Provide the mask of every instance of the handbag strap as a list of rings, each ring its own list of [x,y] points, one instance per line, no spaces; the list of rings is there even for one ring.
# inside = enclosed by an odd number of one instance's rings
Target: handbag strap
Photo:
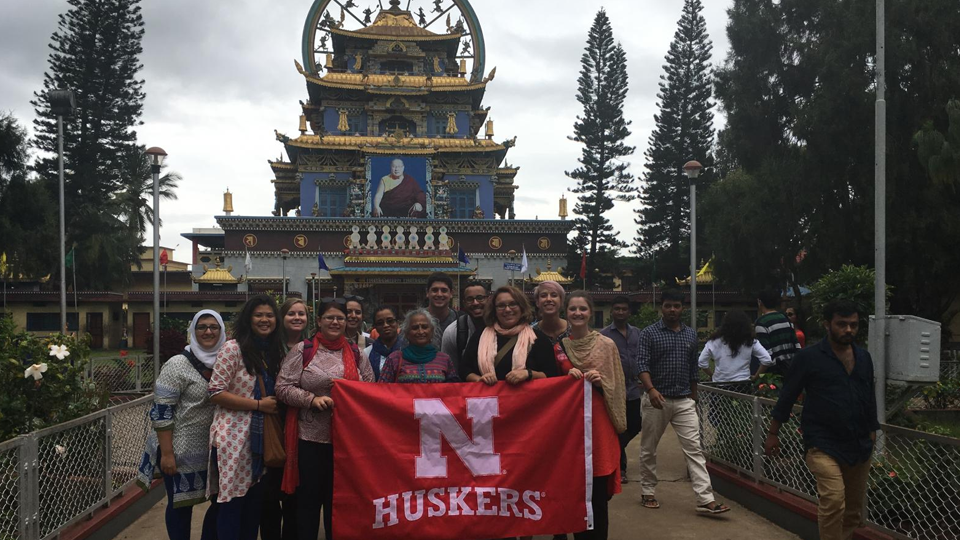
[[[518,340],[518,336],[513,336],[503,347],[499,349],[495,357],[494,364],[495,367],[499,365],[499,364],[509,351],[510,351],[514,348]]]

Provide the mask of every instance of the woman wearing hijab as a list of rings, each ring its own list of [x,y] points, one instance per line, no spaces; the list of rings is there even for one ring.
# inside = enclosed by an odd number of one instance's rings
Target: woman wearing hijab
[[[402,328],[402,333],[408,345],[401,350],[391,353],[386,360],[380,374],[379,383],[430,383],[459,382],[459,377],[448,355],[438,351],[434,343],[437,333],[438,325],[437,321],[426,308],[418,308],[407,313]]]
[[[317,321],[319,329],[312,339],[299,344],[289,352],[283,362],[277,385],[278,397],[288,405],[285,428],[285,446],[287,457],[282,486],[283,491],[288,494],[296,492],[298,504],[298,540],[316,540],[319,534],[320,514],[322,509],[325,539],[332,540],[333,460],[332,431],[332,417],[334,405],[331,395],[334,379],[373,381],[373,372],[366,356],[344,336],[347,314],[345,305],[332,300],[321,307]]]
[[[561,318],[564,304],[565,291],[561,285],[555,281],[545,281],[537,286],[534,291],[534,298],[540,319],[533,324],[533,328],[538,329],[549,337],[553,345],[569,335],[570,329],[568,322]]]
[[[493,296],[493,301],[487,304],[484,311],[485,328],[480,332],[475,332],[468,343],[460,367],[460,379],[470,382],[480,381],[493,386],[499,379],[515,385],[534,379],[557,376],[557,367],[549,337],[531,327],[532,309],[524,294],[514,287],[505,286],[497,289]]]
[[[621,490],[619,470],[620,456],[620,447],[618,435],[626,430],[626,387],[618,348],[613,341],[589,327],[594,313],[594,304],[586,291],[576,291],[566,296],[565,313],[570,326],[570,334],[554,347],[560,371],[576,379],[585,379],[594,385],[592,409],[593,413],[592,429],[593,445],[593,492],[592,501],[595,529],[574,534],[576,540],[602,540],[607,538],[609,529],[608,500]]]
[[[209,401],[207,387],[219,351],[226,341],[221,315],[211,310],[202,310],[193,317],[188,330],[189,343],[182,354],[174,356],[164,364],[155,385],[154,404],[150,412],[153,430],[149,434],[144,455],[138,473],[137,482],[143,489],[148,490],[154,477],[160,474],[163,478],[168,500],[164,516],[169,540],[190,540],[193,506],[206,501],[207,470],[210,430],[215,408]],[[212,504],[204,517],[201,540],[217,540],[216,524],[217,504]]]
[[[237,316],[234,324],[233,339],[226,342],[218,355],[208,389],[211,401],[217,406],[210,434],[211,456],[211,474],[209,490],[216,493],[220,508],[217,523],[219,540],[257,540],[263,502],[263,486],[261,479],[266,470],[264,455],[264,416],[278,414],[278,406],[274,393],[274,379],[280,351],[279,336],[277,331],[278,309],[274,299],[267,295],[256,295],[248,301]]]

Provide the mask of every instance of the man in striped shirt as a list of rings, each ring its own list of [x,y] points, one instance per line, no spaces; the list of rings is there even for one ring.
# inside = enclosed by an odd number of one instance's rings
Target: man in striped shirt
[[[760,343],[770,354],[774,362],[773,367],[755,365],[751,359],[751,366],[752,380],[766,371],[785,376],[789,369],[795,353],[801,349],[794,327],[787,317],[778,310],[781,302],[781,295],[779,290],[773,289],[762,290],[758,295],[758,304],[759,316],[755,324],[756,338]]]

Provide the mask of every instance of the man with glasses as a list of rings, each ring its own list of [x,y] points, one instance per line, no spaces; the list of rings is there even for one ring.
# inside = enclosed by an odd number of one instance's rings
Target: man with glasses
[[[386,358],[393,352],[401,349],[401,341],[399,337],[399,322],[395,308],[387,306],[381,306],[374,314],[374,326],[378,333],[378,337],[364,350],[369,360],[374,373],[375,381],[380,379],[380,370]]]
[[[459,313],[450,307],[453,295],[453,282],[448,274],[441,272],[435,272],[428,277],[426,288],[427,287],[428,310],[433,317],[438,320],[440,333],[445,331],[447,327],[454,323],[457,319]]]
[[[463,304],[464,312],[456,320],[456,324],[450,324],[443,332],[441,343],[441,351],[449,356],[455,368],[459,371],[459,362],[470,338],[474,335],[476,328],[484,328],[483,313],[489,294],[486,284],[478,281],[469,281],[463,291]]]

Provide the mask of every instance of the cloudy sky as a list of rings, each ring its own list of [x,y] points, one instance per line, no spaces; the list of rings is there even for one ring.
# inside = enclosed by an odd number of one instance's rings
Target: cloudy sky
[[[266,160],[278,158],[282,149],[272,130],[296,135],[300,110],[297,100],[306,99],[305,83],[293,65],[299,59],[303,22],[313,0],[229,0],[149,0],[142,3],[146,26],[142,72],[147,96],[139,139],[148,146],[161,146],[169,153],[169,166],[183,176],[177,201],[161,203],[161,245],[180,248],[174,258],[189,261],[189,242],[179,236],[195,227],[213,227],[227,186],[232,191],[237,215],[269,215],[273,207],[272,174]],[[497,141],[517,135],[517,146],[508,153],[509,163],[520,166],[517,218],[556,219],[559,196],[575,184],[563,174],[576,167],[581,148],[567,139],[580,108],[576,98],[576,83],[587,32],[599,7],[605,7],[628,58],[630,88],[625,114],[633,123],[631,170],[639,178],[643,171],[643,155],[652,128],[662,67],[684,0],[610,0],[605,3],[563,0],[474,0],[473,5],[485,33],[487,71],[496,65],[498,74],[484,96],[496,125]],[[17,10],[0,19],[0,110],[10,111],[31,130],[34,113],[29,101],[42,84],[50,35],[56,30],[57,16],[69,7],[65,0],[21,0]],[[733,0],[706,0],[704,14],[714,46],[714,65],[722,62],[728,47],[725,33],[726,11]],[[631,240],[635,234],[633,203],[619,203],[610,217],[624,239]],[[433,3],[414,0],[412,9],[425,5]],[[374,0],[356,0],[362,8]]]

